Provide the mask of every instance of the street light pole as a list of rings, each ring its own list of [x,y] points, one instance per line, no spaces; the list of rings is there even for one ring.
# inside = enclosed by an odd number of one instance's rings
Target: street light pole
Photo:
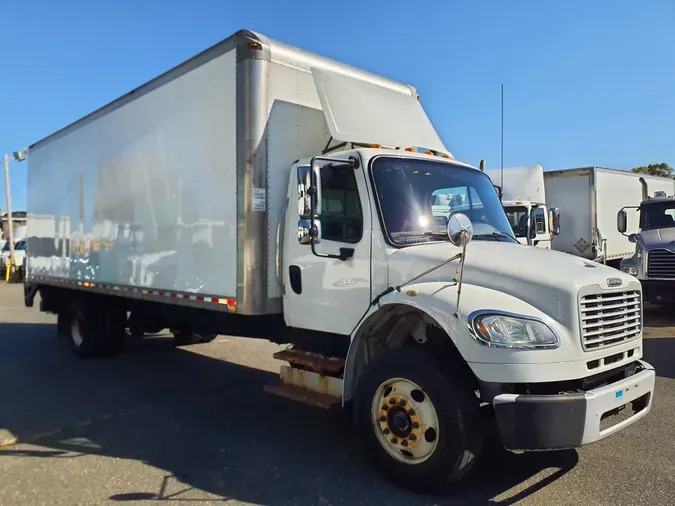
[[[5,188],[7,212],[8,234],[9,250],[10,254],[9,263],[7,266],[8,274],[8,278],[13,275],[15,268],[15,253],[14,248],[13,225],[12,216],[10,183],[9,166],[9,155],[5,153],[3,162],[4,170]]]

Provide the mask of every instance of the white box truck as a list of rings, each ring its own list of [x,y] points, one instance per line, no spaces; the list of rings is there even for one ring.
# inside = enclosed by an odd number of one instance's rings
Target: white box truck
[[[673,179],[638,174],[627,171],[597,167],[579,168],[544,172],[546,194],[549,204],[559,209],[563,217],[560,233],[551,240],[553,249],[610,265],[618,269],[622,259],[632,256],[635,248],[626,237],[617,231],[616,218],[618,211],[626,206],[638,206],[642,200],[642,187],[639,179],[646,181],[651,191],[663,190],[672,195],[675,184]],[[637,217],[628,226],[637,228]]]
[[[498,169],[493,169],[486,172],[493,182],[501,191],[502,205],[513,231],[514,237],[521,243],[551,250],[552,236],[559,234],[559,224],[560,216],[559,209],[547,206],[544,176],[542,165],[531,165]]]
[[[575,447],[603,439],[644,417],[652,406],[655,372],[642,358],[641,284],[632,276],[574,257],[537,248],[524,248],[514,240],[497,194],[486,174],[451,157],[427,117],[414,88],[269,39],[249,31],[242,31],[115,101],[31,146],[28,154],[29,250],[25,302],[30,307],[39,291],[42,311],[58,314],[57,330],[80,356],[107,354],[119,349],[128,326],[138,333],[171,328],[179,344],[208,340],[218,334],[263,338],[291,345],[275,356],[289,363],[269,392],[325,408],[350,407],[367,453],[391,480],[417,490],[443,490],[467,476],[478,456],[489,424],[497,424],[503,445],[510,450],[550,450]],[[57,224],[52,242],[31,237],[32,221],[51,214]],[[432,204],[461,200],[461,211],[448,204],[447,214],[433,217]],[[619,422],[613,415],[624,407],[629,416]],[[616,310],[622,314],[620,325],[608,322]]]

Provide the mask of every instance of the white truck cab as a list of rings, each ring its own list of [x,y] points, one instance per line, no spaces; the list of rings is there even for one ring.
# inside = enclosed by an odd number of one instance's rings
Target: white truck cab
[[[503,200],[502,203],[505,212],[513,231],[514,236],[520,243],[544,248],[551,249],[551,240],[556,231],[556,218],[553,210],[548,210],[545,202],[537,202],[518,200]]]
[[[514,236],[520,243],[547,249],[551,249],[552,236],[559,234],[559,212],[557,208],[548,208],[546,201],[543,170],[542,165],[531,165],[486,171],[495,185],[501,192],[502,204]]]

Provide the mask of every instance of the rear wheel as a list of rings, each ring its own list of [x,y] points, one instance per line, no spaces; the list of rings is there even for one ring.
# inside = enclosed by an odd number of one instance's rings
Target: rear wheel
[[[59,314],[59,333],[69,339],[72,350],[77,356],[84,357],[109,356],[119,351],[123,343],[126,313],[113,303],[107,304],[102,300],[96,297],[74,299],[71,303],[66,314]]]
[[[172,331],[176,344],[180,346],[194,344],[203,343],[207,343],[213,341],[217,336],[217,334],[207,333],[197,333],[188,331],[178,330],[172,330]]]
[[[355,401],[355,412],[358,426],[369,454],[387,478],[412,490],[435,493],[445,492],[468,475],[473,467],[482,446],[483,427],[479,404],[470,384],[461,374],[448,373],[437,359],[419,350],[403,348],[385,352],[376,357],[360,379]]]

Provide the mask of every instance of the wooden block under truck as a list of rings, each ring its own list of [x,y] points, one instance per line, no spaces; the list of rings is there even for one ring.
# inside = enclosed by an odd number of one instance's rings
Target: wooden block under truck
[[[516,243],[493,184],[485,173],[453,158],[427,117],[415,88],[272,40],[249,31],[238,33],[133,91],[31,146],[28,157],[28,248],[25,302],[30,307],[39,291],[42,311],[58,314],[58,330],[79,357],[112,354],[121,348],[127,328],[137,336],[170,328],[179,345],[207,341],[219,334],[260,338],[290,345],[276,356],[290,364],[281,368],[281,383],[267,387],[269,392],[322,408],[349,407],[367,454],[392,481],[416,490],[443,491],[465,478],[476,462],[490,425],[497,424],[503,446],[510,450],[552,450],[576,447],[603,439],[644,417],[652,406],[655,372],[642,358],[642,291],[635,277],[577,257]],[[438,200],[445,202],[446,214],[431,213]],[[31,235],[34,220],[39,220],[39,233]],[[459,210],[446,202],[462,201]]]

